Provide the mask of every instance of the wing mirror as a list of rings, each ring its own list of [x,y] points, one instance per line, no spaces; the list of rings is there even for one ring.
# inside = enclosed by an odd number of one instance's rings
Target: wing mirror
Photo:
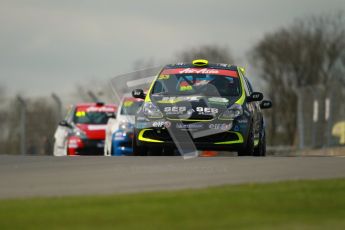
[[[260,108],[263,109],[267,109],[271,108],[273,104],[272,105],[272,101],[268,100],[263,100],[260,104]]]
[[[132,91],[132,96],[135,98],[145,99],[146,95],[142,89],[136,89]]]
[[[263,94],[260,92],[254,92],[247,98],[249,102],[255,101],[259,101],[263,100]]]
[[[70,128],[73,126],[68,122],[66,120],[62,120],[64,121],[59,122],[59,126]]]
[[[108,113],[106,114],[108,119],[116,119],[116,114],[114,113]]]

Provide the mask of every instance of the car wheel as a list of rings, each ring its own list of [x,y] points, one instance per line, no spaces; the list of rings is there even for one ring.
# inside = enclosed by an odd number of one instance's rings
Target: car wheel
[[[266,139],[265,130],[263,129],[260,133],[259,143],[257,147],[254,148],[254,156],[265,156],[266,154]]]
[[[246,145],[241,148],[238,152],[238,156],[252,156],[254,153],[254,131],[251,125],[249,132]]]

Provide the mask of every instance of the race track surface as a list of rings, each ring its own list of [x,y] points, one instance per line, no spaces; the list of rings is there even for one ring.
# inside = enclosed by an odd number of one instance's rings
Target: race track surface
[[[345,177],[345,157],[266,157],[262,158],[248,157],[228,157],[198,158],[185,160],[181,157],[60,157],[38,156],[2,156],[0,158],[0,199],[10,198],[51,196],[105,194],[152,191],[207,187],[216,185],[261,182],[270,182],[286,180],[334,178]]]

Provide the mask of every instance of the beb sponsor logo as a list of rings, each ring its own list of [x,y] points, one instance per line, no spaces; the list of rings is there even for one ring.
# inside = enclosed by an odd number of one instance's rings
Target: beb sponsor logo
[[[166,107],[164,108],[164,112],[167,114],[184,114],[182,113],[186,112],[187,108],[185,106],[181,107],[175,106],[171,106],[173,107]]]
[[[219,110],[217,108],[201,107],[196,107],[196,112],[198,112],[198,114],[204,115],[208,115],[217,114]]]

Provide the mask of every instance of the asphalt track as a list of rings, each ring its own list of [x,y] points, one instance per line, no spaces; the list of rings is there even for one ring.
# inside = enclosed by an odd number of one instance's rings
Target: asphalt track
[[[91,195],[136,192],[169,190],[191,188],[198,188],[218,185],[259,182],[270,182],[286,180],[333,178],[345,178],[345,157],[266,157],[262,158],[248,157],[226,157],[198,158],[185,160],[181,157],[59,157],[37,156],[0,156],[0,199],[10,198],[62,196],[69,195]]]

